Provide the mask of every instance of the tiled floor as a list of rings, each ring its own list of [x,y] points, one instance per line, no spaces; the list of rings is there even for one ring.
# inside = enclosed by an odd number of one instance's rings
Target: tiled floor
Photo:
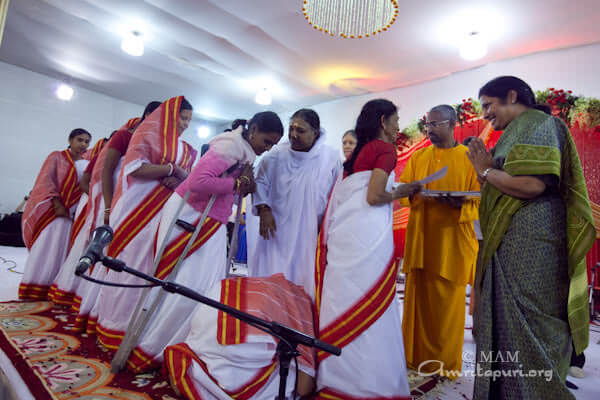
[[[586,364],[584,368],[585,378],[579,379],[569,377],[569,380],[580,388],[573,391],[577,399],[586,399],[593,400],[600,399],[600,325],[596,326],[592,325],[590,335],[590,343],[588,348],[585,352],[586,356]],[[18,287],[27,255],[26,249],[0,246],[0,301],[9,301],[17,298]],[[422,399],[444,399],[459,400],[471,399],[473,384],[473,377],[462,376],[453,382],[447,381],[440,384],[432,391],[425,395]],[[475,353],[475,345],[472,338],[470,329],[465,329],[465,338],[463,348],[464,359],[463,366],[463,371],[474,371],[474,363],[470,361]],[[471,318],[467,312],[466,326],[470,327],[472,322]]]

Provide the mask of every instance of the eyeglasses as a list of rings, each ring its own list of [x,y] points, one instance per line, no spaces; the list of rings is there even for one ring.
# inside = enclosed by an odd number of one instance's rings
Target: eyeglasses
[[[449,122],[451,120],[444,120],[442,121],[435,121],[427,122],[423,125],[428,128],[436,128],[445,124]]]

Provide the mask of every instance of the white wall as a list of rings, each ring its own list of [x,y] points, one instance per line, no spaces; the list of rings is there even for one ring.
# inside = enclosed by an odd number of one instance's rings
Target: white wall
[[[74,127],[83,127],[92,133],[94,142],[118,128],[130,117],[140,115],[144,106],[126,102],[84,89],[76,88],[76,93],[71,102],[62,102],[52,94],[57,84],[55,79],[0,62],[0,181],[0,212],[11,212],[30,189],[42,163],[49,152],[66,147],[68,134]],[[552,87],[570,89],[576,94],[600,97],[600,44],[547,52],[494,63],[475,69],[458,73],[433,81],[379,93],[347,98],[311,106],[320,114],[323,127],[328,131],[327,141],[330,145],[341,149],[341,135],[348,129],[352,128],[363,104],[373,98],[388,98],[399,106],[400,126],[404,127],[437,104],[459,102],[462,98],[475,97],[480,86],[496,76],[510,74],[521,77],[536,90]],[[194,120],[182,137],[199,150],[201,144],[208,141],[197,138],[196,131],[202,121]],[[280,114],[285,127],[292,112]],[[223,127],[212,124],[212,135],[220,132]]]
[[[310,107],[319,113],[322,125],[328,132],[327,140],[330,145],[341,150],[341,136],[347,130],[353,128],[361,108],[368,100],[376,98],[387,98],[399,106],[400,128],[404,127],[427,112],[433,106],[444,103],[454,104],[468,97],[476,98],[479,88],[489,80],[501,75],[515,75],[525,80],[535,90],[543,90],[549,87],[568,89],[573,90],[574,94],[600,98],[600,44],[596,44],[567,49],[545,52],[489,64],[482,67],[450,75],[440,79],[420,84],[373,94],[358,96],[314,105]],[[291,113],[280,116],[285,124]]]
[[[92,134],[92,144],[102,137],[108,137],[112,131],[121,127],[129,118],[141,115],[145,106],[122,101],[96,92],[76,87],[73,99],[69,102],[58,100],[54,95],[54,91],[59,82],[55,79],[8,64],[0,62],[0,213],[12,212],[31,188],[42,164],[46,157],[51,151],[66,149],[69,131],[80,126]],[[196,131],[201,122],[194,119],[182,137],[198,149],[203,142],[196,135]],[[218,130],[213,126],[213,134]]]
[[[117,100],[85,89],[77,88],[73,99],[69,102],[58,100],[54,95],[54,91],[59,82],[55,79],[4,63],[0,63],[0,132],[1,137],[0,158],[0,188],[0,212],[13,211],[16,206],[30,190],[45,158],[51,151],[66,149],[69,131],[80,126],[92,134],[92,142],[109,135],[112,131],[119,128],[129,117],[140,115],[144,108],[138,105]]]

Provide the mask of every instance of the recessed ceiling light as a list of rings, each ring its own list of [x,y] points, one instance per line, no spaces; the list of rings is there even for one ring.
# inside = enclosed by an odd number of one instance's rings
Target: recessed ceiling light
[[[64,83],[59,85],[55,92],[56,96],[61,100],[65,101],[69,101],[73,98],[74,91],[73,87],[72,87]]]
[[[134,56],[138,57],[144,55],[144,42],[142,32],[135,30],[126,33],[123,37],[121,44],[121,49],[128,54]]]
[[[211,131],[209,126],[203,125],[201,125],[197,130],[197,135],[200,139],[204,139],[210,136]]]
[[[258,91],[255,97],[255,100],[257,104],[264,105],[270,105],[272,102],[272,95],[269,89],[265,88],[263,88]]]
[[[479,59],[483,57],[487,54],[487,42],[483,36],[478,32],[474,31],[468,33],[461,44],[459,52],[461,57],[466,60],[470,61]]]

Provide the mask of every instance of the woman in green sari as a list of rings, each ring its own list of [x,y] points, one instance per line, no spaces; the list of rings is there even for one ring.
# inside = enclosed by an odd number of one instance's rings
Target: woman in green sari
[[[533,90],[523,81],[517,77],[503,76],[488,82],[479,91],[484,118],[490,121],[494,129],[504,131],[494,150],[490,153],[479,138],[470,142],[468,155],[482,183],[480,218],[484,242],[480,252],[475,285],[477,303],[474,316],[474,334],[477,347],[477,357],[474,399],[508,398],[513,399],[574,398],[565,385],[572,343],[579,354],[588,345],[589,319],[587,304],[587,277],[585,256],[595,239],[595,231],[585,182],[579,158],[569,130],[563,121],[539,110],[545,106],[536,105]]]

